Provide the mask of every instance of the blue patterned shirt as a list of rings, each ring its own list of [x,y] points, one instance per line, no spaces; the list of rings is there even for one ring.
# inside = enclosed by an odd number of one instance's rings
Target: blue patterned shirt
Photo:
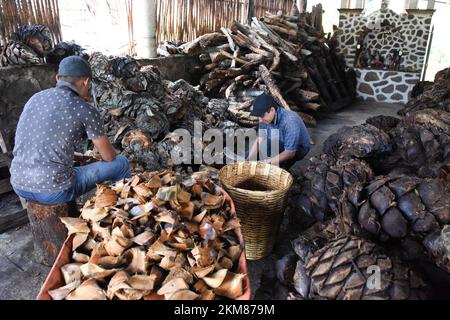
[[[97,109],[84,101],[78,94],[74,86],[68,82],[59,80],[55,88],[48,89],[33,95],[26,104],[20,117],[16,132],[13,154],[14,158],[11,165],[11,184],[17,189],[29,192],[40,193],[64,191],[72,187],[74,148],[83,141],[86,134],[91,140],[104,135],[103,122]]]
[[[279,135],[279,152],[287,151],[290,152],[296,152],[296,156],[299,158],[304,158],[310,150],[310,137],[307,129],[303,121],[299,115],[294,112],[283,109],[285,108],[278,107],[276,113],[273,123],[269,124],[260,123],[259,129],[267,129],[267,139],[270,140],[278,139]]]

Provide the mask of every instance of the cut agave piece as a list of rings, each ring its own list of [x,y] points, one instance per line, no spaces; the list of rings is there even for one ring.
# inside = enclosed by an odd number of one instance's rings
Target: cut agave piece
[[[95,279],[88,279],[82,283],[79,287],[70,293],[66,298],[68,300],[108,300],[104,292],[98,285]]]
[[[68,284],[64,286],[54,290],[49,290],[48,293],[52,298],[54,300],[64,300],[67,296],[69,294],[78,287],[80,286],[80,282],[79,281],[75,281],[73,282]]]

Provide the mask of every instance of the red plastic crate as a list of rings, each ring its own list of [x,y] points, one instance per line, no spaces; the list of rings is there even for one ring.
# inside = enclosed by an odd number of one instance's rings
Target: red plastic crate
[[[47,292],[53,290],[65,285],[63,276],[60,270],[61,267],[71,262],[72,244],[73,234],[67,238],[62,247],[36,299],[39,300],[52,300],[51,296]],[[237,272],[245,275],[243,279],[244,283],[244,294],[235,300],[251,300],[251,292],[250,281],[247,272],[247,263],[245,253],[245,245],[243,236],[240,228],[234,230],[243,250],[240,257]],[[231,208],[231,212],[236,212],[233,201],[226,191],[219,187],[217,187],[218,192],[224,195]],[[154,295],[156,299],[158,296]]]

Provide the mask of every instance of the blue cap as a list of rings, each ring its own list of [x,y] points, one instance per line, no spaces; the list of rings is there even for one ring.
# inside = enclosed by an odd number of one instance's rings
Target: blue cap
[[[70,56],[65,58],[60,62],[59,67],[58,73],[60,76],[77,77],[88,77],[92,78],[92,71],[89,63],[84,59],[79,56]]]
[[[262,94],[258,96],[257,96],[253,103],[253,108],[251,112],[251,116],[261,117],[265,113],[269,111],[271,107],[277,107],[278,105],[272,96],[269,95],[265,93]]]

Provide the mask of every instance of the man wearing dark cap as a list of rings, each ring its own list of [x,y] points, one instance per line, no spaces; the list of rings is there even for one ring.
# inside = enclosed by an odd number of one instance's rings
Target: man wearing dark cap
[[[116,156],[116,152],[104,132],[102,119],[97,109],[89,104],[85,100],[89,95],[89,90],[92,73],[89,63],[81,57],[72,56],[61,60],[56,78],[57,82],[56,87],[42,91],[32,96],[25,106],[18,123],[15,139],[14,156],[11,166],[11,183],[16,193],[25,199],[46,204],[56,204],[72,201],[98,184],[107,180],[116,181],[131,176],[128,161],[124,156]],[[83,141],[86,134],[101,155],[102,161],[80,167],[73,167],[75,147]]]
[[[296,162],[305,157],[310,150],[310,137],[303,121],[298,114],[280,107],[276,102],[273,97],[264,93],[254,99],[253,108],[250,115],[259,117],[259,134],[257,139],[250,151],[248,159],[256,159],[259,149],[265,149],[267,153],[268,158],[264,160],[269,163],[278,164],[282,167],[288,169]],[[272,143],[278,143],[279,148],[277,154],[271,150]]]

